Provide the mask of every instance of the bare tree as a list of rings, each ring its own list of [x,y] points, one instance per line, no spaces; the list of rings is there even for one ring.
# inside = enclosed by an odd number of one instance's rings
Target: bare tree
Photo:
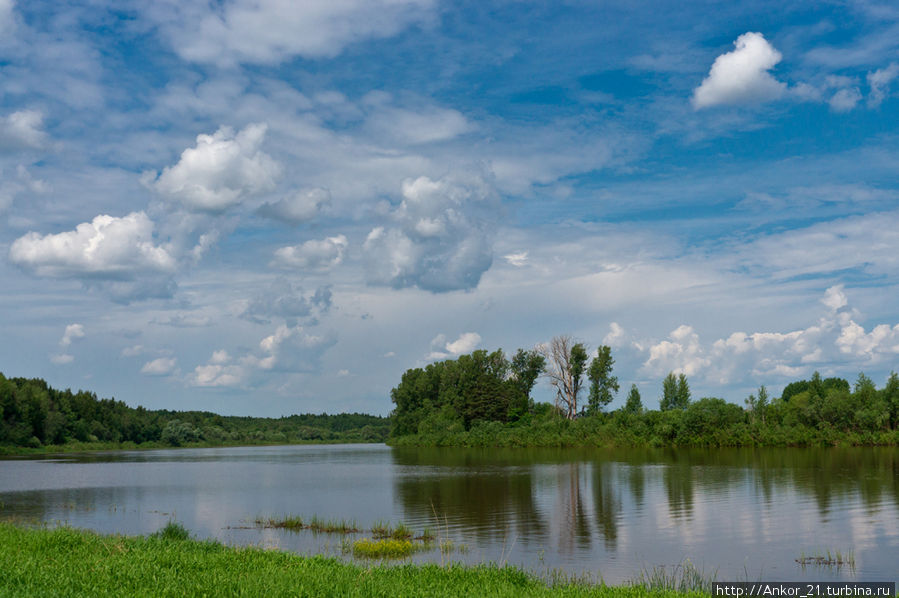
[[[556,390],[556,404],[566,415],[567,419],[575,419],[578,409],[578,395],[581,388],[588,355],[586,348],[583,343],[576,343],[569,335],[561,335],[553,338],[549,343],[540,345],[537,349],[546,361],[544,374]]]

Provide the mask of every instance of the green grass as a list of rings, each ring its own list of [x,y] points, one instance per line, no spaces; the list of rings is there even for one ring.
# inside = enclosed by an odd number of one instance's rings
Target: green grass
[[[609,598],[674,597],[685,596],[668,590],[654,591],[635,586],[612,587],[563,582],[553,587],[519,568],[484,565],[474,567],[429,565],[361,566],[319,556],[304,557],[289,553],[250,548],[227,547],[215,542],[168,538],[165,533],[149,537],[104,536],[68,528],[28,528],[8,523],[0,524],[0,597],[104,597],[261,596],[436,597],[478,596],[515,597],[563,597],[600,596]]]
[[[395,559],[405,558],[409,556],[421,546],[415,546],[411,540],[403,540],[391,538],[375,540],[365,538],[355,541],[352,545],[352,552],[355,557],[368,558]]]

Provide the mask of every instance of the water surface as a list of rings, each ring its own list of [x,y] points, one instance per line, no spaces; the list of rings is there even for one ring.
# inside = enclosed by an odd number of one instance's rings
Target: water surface
[[[899,449],[656,450],[538,450],[392,449],[383,445],[316,445],[91,453],[0,461],[0,516],[28,517],[106,532],[149,534],[171,520],[179,521],[199,537],[312,553],[341,554],[341,536],[257,528],[252,521],[258,516],[302,515],[355,520],[364,529],[380,520],[403,521],[419,532],[425,527],[467,549],[446,555],[437,550],[418,554],[414,560],[514,563],[539,572],[558,567],[575,574],[589,573],[610,583],[621,583],[657,566],[674,568],[687,560],[719,580],[846,581],[899,581]],[[829,551],[853,552],[855,567],[799,566],[797,557]]]

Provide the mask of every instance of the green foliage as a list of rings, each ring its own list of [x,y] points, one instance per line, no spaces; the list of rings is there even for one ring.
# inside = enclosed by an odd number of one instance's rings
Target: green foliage
[[[690,391],[686,376],[682,373],[676,377],[674,372],[670,372],[663,381],[663,394],[660,400],[660,410],[664,411],[673,410],[681,410],[686,409],[690,401]]]
[[[299,596],[388,598],[396,596],[436,598],[466,596],[487,596],[503,598],[602,596],[606,598],[686,598],[683,594],[634,586],[612,587],[579,583],[554,583],[551,588],[543,581],[519,568],[482,565],[471,567],[460,565],[358,565],[320,556],[305,556],[253,547],[227,547],[214,542],[194,541],[162,542],[154,538],[104,536],[63,527],[55,529],[27,529],[0,522],[0,596],[65,596],[73,598],[107,596]]]
[[[390,424],[387,418],[358,414],[318,415],[308,414],[277,418],[227,417],[207,412],[178,412],[166,410],[148,410],[142,407],[133,408],[116,399],[100,399],[92,392],[53,389],[42,379],[7,378],[0,374],[0,453],[22,451],[26,449],[43,450],[68,447],[91,448],[77,443],[90,443],[96,448],[123,445],[177,446],[194,445],[215,446],[239,444],[282,444],[298,442],[379,442],[386,439]]]
[[[165,526],[153,534],[152,537],[168,541],[182,541],[190,539],[190,532],[180,524],[174,521],[169,521]]]
[[[595,414],[603,410],[614,398],[619,389],[618,378],[611,375],[614,360],[611,355],[611,347],[602,344],[597,351],[597,356],[592,359],[586,375],[591,382],[587,412]]]
[[[625,412],[631,414],[639,414],[643,412],[643,406],[641,396],[636,384],[632,384],[624,409]]]

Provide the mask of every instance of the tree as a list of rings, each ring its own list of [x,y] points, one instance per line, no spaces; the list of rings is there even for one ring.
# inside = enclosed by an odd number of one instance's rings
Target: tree
[[[545,367],[546,361],[544,357],[536,350],[530,350],[518,349],[511,362],[511,377],[519,391],[526,397],[529,397],[538,377]]]
[[[591,382],[588,407],[588,413],[598,413],[613,400],[615,394],[619,389],[618,378],[611,375],[614,360],[611,355],[611,347],[602,344],[597,351],[597,356],[592,360],[586,375]]]
[[[687,379],[684,373],[680,373],[678,377],[676,397],[677,397],[677,401],[676,405],[678,409],[686,409],[690,403],[691,395]]]
[[[643,407],[640,393],[636,385],[632,383],[624,409],[624,411],[628,413],[639,414],[643,412]]]
[[[663,379],[663,392],[662,397],[660,400],[660,411],[666,411],[671,410],[676,408],[677,394],[677,378],[673,372],[671,372]]]
[[[677,409],[682,410],[688,408],[690,401],[690,391],[686,376],[682,372],[679,376],[675,376],[674,372],[670,372],[663,381],[663,395],[660,401],[660,410],[664,411]]]
[[[511,372],[509,380],[515,390],[510,407],[509,418],[514,421],[519,419],[533,409],[530,394],[537,379],[545,366],[545,359],[537,350],[518,349],[509,365]]]
[[[582,343],[575,343],[571,337],[567,335],[553,337],[550,343],[539,346],[539,350],[546,362],[544,373],[556,391],[556,404],[566,415],[567,419],[574,419],[577,413],[578,403],[578,397],[588,356],[586,348]]]
[[[763,384],[758,391],[758,397],[752,393],[745,401],[749,412],[754,421],[757,419],[763,422],[765,421],[765,413],[767,409],[769,398],[766,387]]]

